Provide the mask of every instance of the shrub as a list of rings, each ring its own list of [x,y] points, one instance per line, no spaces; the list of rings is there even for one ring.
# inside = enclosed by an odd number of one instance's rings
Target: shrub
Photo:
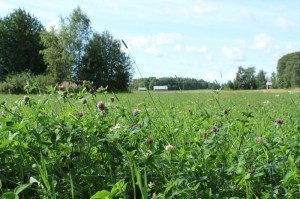
[[[13,94],[30,93],[42,93],[47,87],[48,86],[53,85],[55,84],[55,80],[52,76],[46,75],[32,75],[31,73],[27,72],[21,72],[23,73],[13,74],[6,77],[5,81],[0,83],[0,92],[3,93]]]

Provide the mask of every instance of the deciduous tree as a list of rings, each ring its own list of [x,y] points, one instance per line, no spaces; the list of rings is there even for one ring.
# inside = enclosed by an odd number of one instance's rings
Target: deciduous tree
[[[127,90],[129,82],[131,79],[133,70],[132,69],[132,63],[129,57],[121,49],[121,41],[114,39],[112,35],[107,31],[101,34],[95,33],[92,38],[87,45],[85,51],[84,55],[82,59],[82,65],[78,68],[77,75],[78,79],[83,80],[88,80],[93,81],[96,86],[108,86],[109,90],[119,91],[123,91]]]
[[[43,46],[40,41],[40,32],[44,30],[44,28],[40,21],[29,13],[22,9],[15,9],[12,13],[0,20],[0,79],[3,80],[8,74],[13,73],[19,73],[25,71],[29,71],[35,74],[40,74],[44,72],[46,68],[43,58],[40,54],[39,51],[43,49]]]

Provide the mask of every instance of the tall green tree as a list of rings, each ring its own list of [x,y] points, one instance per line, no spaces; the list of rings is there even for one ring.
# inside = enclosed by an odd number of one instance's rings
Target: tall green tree
[[[0,20],[0,80],[3,80],[8,74],[13,73],[19,73],[25,71],[29,71],[35,74],[40,74],[44,72],[46,68],[43,58],[38,52],[44,48],[40,41],[40,32],[45,30],[40,21],[29,13],[22,9],[15,9],[12,13]]]
[[[265,74],[266,76],[266,72],[265,72],[262,70],[260,70],[256,76],[255,79],[257,87],[257,89],[265,89],[266,87],[267,80]]]
[[[43,50],[41,52],[47,65],[47,72],[54,77],[56,81],[61,82],[66,79],[70,80],[72,72],[71,68],[72,62],[72,55],[68,50],[67,52],[66,44],[64,41],[65,39],[62,34],[53,27],[52,27],[50,31],[46,31],[41,34],[41,38],[43,43],[46,48]]]
[[[294,53],[286,54],[279,59],[277,65],[277,72],[278,86],[282,88],[295,87],[299,87],[300,85],[300,52],[296,52]]]
[[[82,65],[78,69],[77,74],[77,78],[81,80],[88,80],[93,81],[96,86],[108,86],[108,90],[121,91],[127,91],[129,82],[131,80],[133,71],[132,68],[132,63],[129,57],[125,53],[121,51],[121,41],[114,39],[112,35],[107,31],[101,34],[95,33],[92,38],[87,45],[85,51],[84,55],[82,59]]]
[[[42,51],[42,53],[47,64],[48,65],[47,70],[56,77],[58,81],[67,80],[72,80],[76,79],[76,75],[78,68],[80,68],[82,64],[82,59],[84,55],[84,50],[90,39],[92,33],[92,29],[90,25],[90,20],[87,15],[83,13],[81,9],[78,6],[68,17],[60,19],[60,26],[56,29],[52,28],[50,31],[42,33],[42,39],[43,43],[46,47],[46,49]]]
[[[233,83],[235,89],[256,89],[255,73],[255,69],[254,67],[250,67],[246,68],[246,69],[241,66],[240,65],[236,74],[236,77]]]

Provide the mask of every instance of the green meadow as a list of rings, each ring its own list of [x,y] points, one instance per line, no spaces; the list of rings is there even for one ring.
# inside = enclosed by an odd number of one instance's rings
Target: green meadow
[[[115,94],[104,92],[92,94],[85,91],[75,94],[60,91],[39,95],[0,95],[0,198],[136,198],[289,198],[300,198],[300,179],[299,175],[300,163],[300,90],[275,90],[241,91],[206,90],[200,91],[140,92]]]

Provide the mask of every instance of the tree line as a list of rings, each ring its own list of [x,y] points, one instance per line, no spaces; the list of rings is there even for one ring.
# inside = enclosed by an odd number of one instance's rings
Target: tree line
[[[131,89],[142,87],[146,87],[151,90],[155,85],[168,85],[170,90],[179,90],[212,89],[222,87],[230,89],[262,89],[266,87],[267,79],[273,83],[272,88],[279,88],[300,87],[300,52],[296,52],[284,55],[278,60],[277,69],[277,73],[273,72],[270,77],[266,77],[266,73],[261,69],[256,75],[255,67],[239,67],[234,80],[221,85],[216,82],[208,82],[202,79],[198,80],[193,78],[169,77],[158,78],[152,77],[132,80],[133,73],[132,60],[121,49],[122,41],[114,38],[108,30],[101,33],[96,32],[92,29],[90,20],[86,14],[78,7],[71,12],[69,16],[60,18],[59,26],[47,30],[38,19],[23,9],[17,9],[8,15],[0,19],[0,92],[3,85],[13,79],[14,85],[22,88],[24,81],[20,83],[19,77],[23,77],[27,78],[28,75],[18,75],[25,72],[36,77],[36,81],[47,80],[44,85],[60,83],[64,81],[79,81],[88,80],[93,82],[96,87],[103,86],[114,91],[128,91],[129,84]]]
[[[130,90],[136,90],[140,87],[144,87],[148,90],[153,90],[153,86],[165,85],[168,86],[168,90],[188,90],[209,89],[219,89],[221,85],[219,83],[215,82],[209,82],[202,79],[198,80],[194,78],[171,77],[164,77],[160,78],[152,77],[148,77],[150,78],[145,78],[133,79],[133,80],[130,84]]]
[[[86,14],[78,7],[67,17],[60,17],[59,27],[52,27],[47,31],[38,19],[23,9],[17,9],[7,16],[0,18],[0,82],[8,81],[11,75],[27,72],[33,75],[39,75],[43,74],[47,78],[53,79],[53,82],[76,81],[88,80],[93,82],[96,87],[101,86],[108,86],[108,90],[121,91],[126,91],[131,80],[133,72],[132,63],[129,56],[121,50],[121,41],[116,39],[107,30],[100,33],[93,31],[90,20]]]

